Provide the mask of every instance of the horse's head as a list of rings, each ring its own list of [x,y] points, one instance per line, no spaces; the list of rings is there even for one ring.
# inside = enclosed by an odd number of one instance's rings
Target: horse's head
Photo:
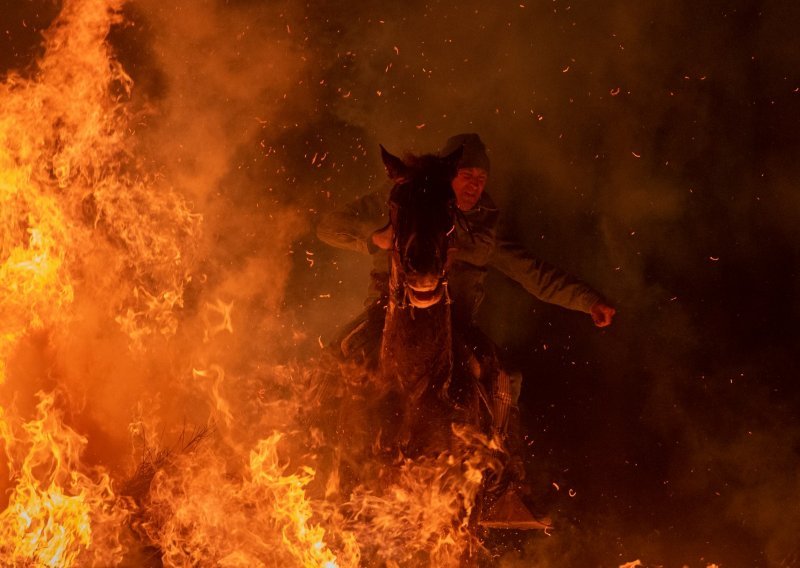
[[[393,229],[393,249],[392,253],[394,292],[399,294],[413,306],[420,308],[427,308],[441,301],[445,295],[449,253],[455,232],[456,204],[451,184],[457,170],[457,165],[462,153],[461,147],[447,157],[439,157],[434,155],[410,156],[403,160],[389,153],[381,146],[382,156],[388,174],[395,184],[389,196],[390,218]]]

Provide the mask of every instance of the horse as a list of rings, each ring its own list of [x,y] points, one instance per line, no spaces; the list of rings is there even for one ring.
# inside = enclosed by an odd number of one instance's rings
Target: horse
[[[326,497],[343,503],[344,519],[381,517],[378,505],[384,488],[395,487],[386,493],[387,510],[400,517],[407,511],[411,516],[389,531],[383,521],[374,523],[398,542],[419,531],[422,541],[409,546],[432,553],[433,534],[418,526],[422,509],[441,507],[436,539],[447,533],[451,546],[444,547],[461,566],[474,565],[487,518],[498,527],[510,527],[507,521],[485,516],[504,489],[498,480],[504,466],[503,450],[492,436],[492,408],[488,394],[500,367],[492,368],[492,356],[476,362],[470,338],[454,324],[448,278],[454,258],[457,232],[470,234],[467,221],[458,209],[451,185],[461,156],[461,147],[449,155],[394,156],[381,145],[381,158],[393,186],[388,197],[390,245],[388,251],[388,278],[385,301],[379,301],[348,326],[331,351],[345,372],[325,381],[326,392],[335,392],[327,402],[316,405],[327,413],[326,429],[333,443],[326,444],[325,469],[336,472],[322,479]],[[449,504],[420,502],[416,508],[407,503],[410,494],[424,496],[436,483]],[[434,565],[453,565],[432,556],[427,559]]]
[[[357,450],[367,447],[380,448],[384,453],[411,457],[451,450],[453,424],[463,425],[488,435],[491,429],[490,391],[491,369],[483,368],[476,374],[474,356],[460,347],[471,342],[454,328],[448,278],[455,251],[457,227],[468,233],[468,223],[457,207],[455,195],[451,186],[462,152],[460,147],[448,156],[427,155],[396,157],[380,146],[382,160],[392,185],[387,201],[388,219],[386,230],[391,236],[388,252],[388,278],[378,277],[378,288],[384,288],[384,298],[374,303],[345,329],[328,352],[346,368],[343,373],[334,372],[322,384],[319,407],[330,416],[326,421],[353,451],[343,451],[341,457],[357,470],[363,465]]]
[[[461,372],[461,366],[455,365],[451,303],[448,287],[448,273],[453,256],[457,223],[462,222],[451,185],[462,152],[461,148],[444,157],[434,155],[408,156],[403,160],[391,154],[381,145],[381,156],[388,175],[393,184],[388,200],[392,239],[386,313],[381,339],[378,376],[390,393],[387,440],[408,454],[447,449],[452,423],[458,422],[486,429],[488,417],[488,406],[485,385],[481,385],[473,375]]]
[[[391,430],[388,447],[401,449],[405,456],[429,455],[449,451],[464,458],[477,449],[484,479],[469,516],[470,530],[477,533],[479,524],[485,528],[547,529],[548,525],[535,519],[512,488],[512,478],[502,475],[508,455],[504,447],[494,445],[492,405],[488,394],[500,376],[500,365],[491,346],[482,345],[480,361],[469,346],[477,346],[476,338],[464,336],[465,330],[454,329],[448,279],[456,243],[455,239],[458,223],[469,233],[469,226],[458,209],[451,185],[462,153],[461,148],[444,157],[432,155],[408,156],[404,161],[381,148],[381,154],[388,176],[394,183],[388,199],[392,237],[386,314],[381,341],[378,378],[390,390],[391,410],[384,425]],[[476,559],[467,550],[460,565],[471,565]],[[467,346],[455,352],[455,344]]]

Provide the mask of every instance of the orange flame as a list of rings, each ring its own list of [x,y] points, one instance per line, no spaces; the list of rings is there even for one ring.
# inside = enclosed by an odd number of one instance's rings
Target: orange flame
[[[180,305],[199,221],[172,190],[154,191],[154,180],[139,169],[130,143],[126,103],[132,82],[112,55],[105,39],[112,25],[120,21],[121,0],[69,0],[44,36],[46,51],[30,79],[12,72],[0,86],[0,386],[8,382],[8,361],[28,332],[41,329],[67,334],[76,315],[73,309],[77,298],[89,299],[117,321],[134,345],[150,334],[173,334],[178,324],[173,308]],[[0,431],[12,489],[7,507],[0,514],[0,555],[13,563],[54,566],[89,565],[110,566],[119,562],[123,552],[119,534],[128,510],[115,497],[107,472],[83,466],[80,458],[88,440],[64,424],[54,396],[40,393],[36,418],[25,422],[10,405],[0,406]]]
[[[174,308],[180,306],[200,220],[171,189],[155,187],[157,182],[138,165],[128,132],[131,119],[125,102],[131,93],[132,81],[112,55],[106,39],[111,26],[120,21],[121,0],[72,0],[64,3],[61,14],[45,34],[46,51],[32,80],[12,73],[0,87],[0,319],[0,366],[6,361],[16,342],[30,329],[65,325],[70,319],[70,307],[80,286],[85,294],[99,291],[124,332],[136,343],[151,334],[173,334],[178,326]],[[6,375],[0,368],[0,383]]]
[[[138,505],[115,496],[108,472],[82,462],[88,439],[65,424],[64,400],[40,392],[35,418],[25,421],[10,403],[0,407],[0,440],[12,481],[8,505],[0,514],[0,556],[14,564],[56,566],[112,566],[124,561],[128,522],[160,550],[164,565],[356,567],[365,559],[377,558],[391,565],[424,557],[437,566],[455,566],[473,542],[468,524],[487,462],[481,451],[465,450],[464,455],[440,454],[382,470],[385,477],[367,481],[340,504],[313,494],[315,452],[326,443],[320,431],[299,427],[298,417],[307,400],[297,391],[313,379],[313,372],[301,373],[302,384],[294,377],[276,378],[271,390],[287,393],[286,400],[240,400],[252,385],[204,355],[185,376],[191,396],[204,398],[222,433],[213,443],[163,460]],[[168,337],[177,332],[185,287],[192,277],[202,220],[179,195],[146,169],[131,133],[131,79],[114,58],[106,39],[112,25],[121,21],[122,0],[65,0],[61,13],[44,36],[46,51],[31,79],[12,73],[0,87],[0,386],[13,390],[6,364],[29,332],[42,329],[67,336],[81,316],[81,303],[90,304],[129,338],[131,348],[147,350],[149,338]],[[206,303],[206,332],[202,346],[210,352],[214,341],[233,334],[232,303]],[[237,432],[237,422],[245,412],[272,415],[246,421],[253,431]],[[284,431],[264,437],[268,425]],[[339,473],[326,471],[331,486]],[[137,424],[131,431],[140,434],[145,426]]]
[[[357,566],[351,561],[340,562],[325,541],[325,530],[311,521],[313,515],[312,506],[305,489],[315,475],[313,469],[304,466],[295,473],[287,474],[288,464],[281,464],[278,454],[278,444],[283,435],[276,433],[259,441],[250,452],[248,467],[238,475],[230,470],[238,468],[236,460],[227,463],[216,455],[221,452],[202,451],[178,457],[174,469],[158,473],[153,480],[147,507],[151,515],[142,527],[163,551],[163,562],[170,566],[194,565],[198,562],[217,565],[246,565],[322,567]]]
[[[0,407],[0,431],[15,485],[7,507],[0,515],[0,554],[12,564],[32,562],[47,566],[71,566],[79,559],[112,564],[119,562],[123,549],[119,541],[118,531],[128,514],[125,504],[115,498],[108,475],[98,471],[86,471],[79,461],[87,440],[64,425],[54,407],[54,397],[40,394],[36,420],[21,424],[13,424]],[[103,544],[89,550],[98,541]]]
[[[497,467],[488,451],[490,441],[466,428],[454,426],[454,432],[464,444],[458,452],[444,452],[436,456],[403,460],[400,466],[388,472],[394,481],[374,487],[367,485],[357,488],[346,508],[351,513],[343,524],[344,529],[352,532],[360,546],[386,562],[402,563],[425,558],[430,565],[444,567],[461,565],[465,555],[481,547],[470,529],[471,515],[476,504],[486,470]]]

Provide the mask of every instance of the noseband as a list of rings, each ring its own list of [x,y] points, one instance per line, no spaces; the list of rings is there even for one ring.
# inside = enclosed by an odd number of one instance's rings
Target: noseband
[[[411,237],[407,238],[404,245],[405,251],[401,250],[400,238],[396,229],[399,225],[398,220],[398,212],[400,205],[390,201],[390,224],[394,227],[390,260],[390,274],[394,274],[392,266],[397,274],[397,278],[390,277],[390,295],[396,307],[400,309],[415,308],[411,298],[411,289],[407,281],[405,255],[411,241]],[[441,297],[433,305],[438,304],[444,300],[445,305],[450,305],[452,301],[449,289],[448,276],[451,259],[448,251],[455,240],[457,211],[454,206],[450,206],[448,213],[454,222],[445,235],[447,245],[444,254],[445,258],[443,268],[439,277],[438,284],[442,289]]]

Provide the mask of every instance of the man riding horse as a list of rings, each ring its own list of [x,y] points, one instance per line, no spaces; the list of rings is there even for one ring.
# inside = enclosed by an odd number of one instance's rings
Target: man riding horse
[[[523,286],[528,292],[543,301],[590,314],[597,327],[605,327],[611,323],[615,310],[600,294],[581,281],[531,255],[519,244],[497,237],[498,211],[485,189],[490,170],[490,162],[483,143],[477,134],[470,133],[450,137],[440,153],[447,157],[462,148],[456,174],[451,183],[459,212],[453,241],[455,248],[449,268],[448,285],[451,300],[456,360],[476,376],[496,370],[492,379],[492,420],[494,433],[501,439],[506,437],[510,414],[516,414],[521,377],[506,371],[498,360],[495,345],[476,327],[475,318],[484,295],[484,282],[488,267],[494,267]],[[318,238],[333,246],[370,254],[373,261],[370,288],[365,311],[346,327],[334,344],[343,358],[359,361],[371,369],[377,366],[389,292],[389,253],[394,242],[386,191],[368,194],[325,216],[317,227]]]

